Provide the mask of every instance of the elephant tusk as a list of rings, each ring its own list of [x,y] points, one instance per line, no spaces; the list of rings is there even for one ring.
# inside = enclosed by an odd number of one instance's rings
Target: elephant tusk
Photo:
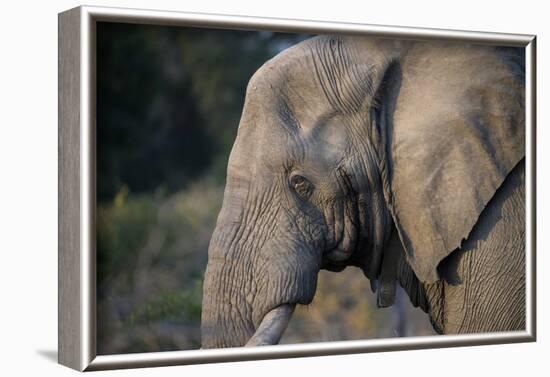
[[[284,304],[273,309],[265,315],[255,333],[246,344],[245,347],[271,345],[278,344],[289,322],[295,307],[295,304]]]

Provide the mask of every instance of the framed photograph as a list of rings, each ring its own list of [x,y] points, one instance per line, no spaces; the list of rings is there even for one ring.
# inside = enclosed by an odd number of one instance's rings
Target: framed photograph
[[[59,14],[59,363],[81,371],[108,369],[535,341],[536,335],[535,302],[535,36],[229,16],[81,6]]]

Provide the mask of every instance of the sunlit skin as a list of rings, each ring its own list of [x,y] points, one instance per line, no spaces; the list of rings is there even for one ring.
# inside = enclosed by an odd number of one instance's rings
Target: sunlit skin
[[[339,271],[349,266],[358,266],[369,280],[378,282],[379,306],[391,306],[396,282],[403,286],[414,304],[430,314],[434,327],[439,334],[515,330],[524,328],[524,210],[523,89],[522,72],[515,53],[484,47],[411,43],[356,37],[316,37],[284,51],[259,69],[249,82],[238,134],[229,160],[223,206],[210,245],[204,285],[202,321],[202,347],[211,348],[278,343],[295,305],[307,305],[314,299],[319,269]],[[483,276],[494,272],[490,281]],[[476,311],[468,303],[476,301]]]

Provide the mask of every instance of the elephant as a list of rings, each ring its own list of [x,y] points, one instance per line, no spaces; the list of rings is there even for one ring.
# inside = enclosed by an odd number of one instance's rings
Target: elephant
[[[404,288],[412,304],[427,312],[437,334],[458,334],[523,330],[525,326],[525,59],[524,49],[452,42],[400,40],[353,35],[318,35],[290,47],[262,65],[249,80],[237,135],[229,157],[223,202],[209,246],[203,289],[201,328],[202,348],[219,348],[278,344],[296,306],[312,303],[320,269],[337,272],[349,267],[359,268],[367,278],[381,308],[393,305],[397,283]]]

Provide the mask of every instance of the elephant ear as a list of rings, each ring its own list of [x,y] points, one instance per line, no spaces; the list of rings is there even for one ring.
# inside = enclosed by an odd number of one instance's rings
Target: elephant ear
[[[442,259],[461,246],[461,242],[467,238],[482,211],[513,168],[525,155],[524,143],[525,131],[523,49],[500,49],[482,46],[418,44],[412,47],[404,58],[391,68],[391,83],[387,80],[385,91],[393,95],[380,101],[385,107],[389,194],[390,208],[409,263],[419,279],[424,282],[438,281],[437,266]]]

